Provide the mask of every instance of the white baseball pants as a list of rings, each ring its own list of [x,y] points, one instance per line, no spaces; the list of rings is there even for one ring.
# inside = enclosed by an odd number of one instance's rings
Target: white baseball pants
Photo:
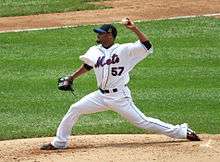
[[[123,117],[136,126],[147,130],[155,133],[162,134],[172,137],[172,138],[185,139],[187,134],[187,124],[175,125],[169,124],[156,119],[150,117],[146,117],[134,104],[132,100],[130,91],[127,86],[117,92],[113,93],[102,94],[99,90],[91,93],[84,97],[80,100],[72,105],[62,120],[57,130],[56,136],[52,142],[52,145],[58,148],[66,148],[68,145],[68,139],[71,133],[72,128],[82,114],[89,114],[103,111],[110,110],[114,111],[118,113]]]

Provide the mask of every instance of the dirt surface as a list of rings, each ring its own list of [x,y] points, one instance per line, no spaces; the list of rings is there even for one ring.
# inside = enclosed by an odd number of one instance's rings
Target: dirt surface
[[[112,7],[112,9],[99,10],[87,11],[81,11],[64,13],[50,14],[45,14],[30,16],[6,17],[0,18],[0,31],[6,31],[22,29],[37,28],[46,27],[63,26],[99,23],[103,23],[119,21],[124,17],[129,17],[135,20],[141,20],[145,19],[149,20],[153,19],[164,18],[179,16],[200,15],[207,14],[220,13],[220,4],[219,0],[180,0],[144,0],[109,0],[111,1],[100,2],[96,3]]]
[[[70,142],[70,147],[65,150],[61,150],[47,151],[39,149],[42,144],[52,140],[52,138],[40,138],[20,140],[4,141],[0,141],[0,161],[9,162],[18,161],[41,162],[60,162],[85,161],[98,162],[102,161],[109,162],[124,161],[128,162],[132,161],[135,162],[139,161],[148,162],[154,161],[159,162],[196,162],[219,162],[220,158],[220,135],[200,135],[203,141],[197,142],[191,142],[184,140],[175,140],[162,135],[154,135],[140,134],[138,135],[104,135],[72,136]]]
[[[83,161],[105,161],[109,162],[116,161],[149,161],[156,161],[179,162],[183,161],[192,162],[215,162],[220,161],[220,135],[200,135],[204,141],[198,142],[189,142],[185,140],[174,140],[168,137],[161,135],[89,135],[87,136],[77,136],[71,137],[70,145],[69,149],[54,151],[42,151],[39,149],[41,144],[46,143],[52,140],[51,138],[26,139],[6,141],[0,141],[0,161],[8,162],[19,161],[46,162],[50,161],[54,162]],[[0,18],[0,31],[7,31],[23,29],[76,25],[96,23],[103,23],[119,21],[124,17],[129,17],[135,20],[169,18],[167,17],[183,16],[198,15],[220,13],[220,4],[219,0],[180,0],[165,0],[138,0],[134,1],[130,0],[112,0],[110,1],[101,2],[102,4],[114,7],[111,9],[92,11],[82,11],[54,14],[47,14],[31,16],[9,17]],[[219,18],[220,16],[215,16]]]

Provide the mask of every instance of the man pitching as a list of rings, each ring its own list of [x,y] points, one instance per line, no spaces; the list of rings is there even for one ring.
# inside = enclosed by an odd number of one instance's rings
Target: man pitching
[[[159,134],[163,134],[176,139],[187,139],[191,141],[200,141],[200,138],[190,129],[188,127],[186,123],[179,125],[172,125],[150,117],[146,117],[135,105],[132,99],[130,90],[127,85],[129,81],[129,73],[134,67],[138,63],[153,53],[153,47],[149,40],[129,18],[124,23],[125,27],[135,34],[139,40],[134,43],[118,44],[114,44],[117,34],[117,29],[111,24],[105,24],[93,31],[97,34],[97,42],[99,45],[91,47],[87,52],[80,57],[83,63],[80,68],[75,71],[67,80],[71,82],[83,74],[93,69],[95,73],[97,81],[98,90],[87,95],[77,102],[71,105],[68,111],[62,120],[57,130],[56,136],[51,143],[42,145],[41,150],[65,149],[68,145],[68,139],[71,134],[72,127],[73,127],[81,115],[110,110],[117,112],[123,117],[136,126]]]

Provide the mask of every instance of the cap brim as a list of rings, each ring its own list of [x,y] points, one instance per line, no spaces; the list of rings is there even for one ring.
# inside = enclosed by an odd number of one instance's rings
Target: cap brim
[[[99,28],[100,29],[94,29],[92,30],[96,33],[106,33],[106,31]]]

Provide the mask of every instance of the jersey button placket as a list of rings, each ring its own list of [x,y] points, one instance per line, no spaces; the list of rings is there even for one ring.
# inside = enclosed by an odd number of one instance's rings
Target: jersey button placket
[[[104,75],[102,83],[103,85],[102,84],[104,90],[105,88],[106,90],[106,84],[108,77],[108,71],[109,65],[106,65],[102,68],[104,68]],[[106,59],[105,57],[106,60],[105,61],[109,59],[109,53],[106,49]]]

